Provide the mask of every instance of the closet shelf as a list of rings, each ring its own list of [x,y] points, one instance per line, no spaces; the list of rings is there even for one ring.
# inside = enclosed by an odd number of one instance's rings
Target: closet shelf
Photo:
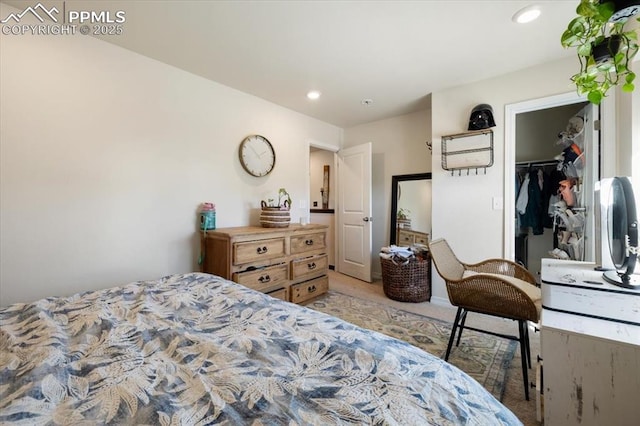
[[[483,169],[486,175],[486,168],[493,166],[493,131],[490,129],[483,129],[483,130],[467,132],[456,134],[442,136],[442,169],[452,172],[452,177],[457,170],[459,176],[462,175],[462,171],[466,170],[468,176],[470,170],[475,169],[477,175],[479,169]]]

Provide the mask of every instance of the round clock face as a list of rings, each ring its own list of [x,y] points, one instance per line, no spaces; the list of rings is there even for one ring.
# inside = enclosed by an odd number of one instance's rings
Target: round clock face
[[[244,139],[240,145],[239,152],[239,156],[240,162],[244,169],[250,174],[257,177],[265,176],[271,172],[275,165],[275,152],[270,142],[265,137],[258,135],[251,135]]]

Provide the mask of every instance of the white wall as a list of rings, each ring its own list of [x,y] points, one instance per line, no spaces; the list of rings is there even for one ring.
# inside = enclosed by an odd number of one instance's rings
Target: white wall
[[[136,280],[157,278],[167,274],[196,270],[199,251],[197,209],[202,201],[216,202],[218,227],[258,224],[260,199],[267,193],[286,186],[296,205],[309,198],[308,163],[308,139],[339,148],[343,130],[101,41],[86,36],[2,36],[0,54],[0,232],[1,238],[0,305],[116,285]],[[239,164],[237,147],[244,137],[254,133],[265,135],[276,148],[276,169],[266,178],[254,178],[245,173]],[[293,208],[292,221],[298,221],[299,209]],[[7,16],[8,10],[3,3],[0,16]]]
[[[432,238],[446,238],[460,260],[471,263],[487,258],[503,256],[503,231],[504,209],[493,210],[493,197],[504,199],[504,115],[505,105],[573,91],[569,79],[575,68],[575,58],[568,58],[479,82],[434,93],[432,97],[432,137],[434,142],[432,171],[433,183]],[[496,123],[494,129],[494,166],[487,169],[487,174],[454,176],[440,168],[442,136],[466,131],[470,112],[473,106],[485,102],[492,106]],[[449,303],[443,280],[434,272],[432,278],[433,288],[432,301]]]
[[[632,177],[636,199],[640,202],[640,82],[638,78],[634,81],[635,89],[632,93],[622,93],[618,86],[616,99],[619,103],[616,108],[619,111],[617,125],[620,135],[618,142],[617,162],[618,168],[617,176],[628,176]],[[631,65],[632,70],[638,75],[640,75],[640,55],[636,55]],[[628,26],[635,29],[640,38],[640,21],[634,20],[629,20]]]
[[[636,117],[640,117],[640,82],[635,80],[636,90],[630,94],[618,91],[616,97],[618,114],[617,119],[618,132],[617,133],[618,147],[616,167],[618,176],[632,176],[637,179],[636,182],[640,182],[640,120]],[[640,57],[631,64],[635,72],[640,74]],[[621,126],[621,122],[630,121],[632,117],[636,118],[633,126]]]
[[[431,110],[425,110],[388,119],[373,122],[345,129],[344,134],[344,147],[350,147],[369,142],[372,142],[372,204],[373,208],[372,257],[372,276],[377,279],[382,275],[378,253],[380,248],[389,244],[389,235],[391,200],[391,180],[393,175],[420,173],[425,173],[431,171],[431,153],[424,142],[431,140]]]
[[[640,119],[637,117],[640,117],[640,81],[636,85],[636,90],[630,94],[626,95],[631,98],[631,106],[628,111],[630,115],[627,121],[631,121],[631,149],[632,153],[631,158],[631,168],[629,176],[633,177],[633,182],[636,200],[640,203]],[[636,73],[640,73],[640,59],[636,55],[636,59],[633,65],[634,70]],[[632,117],[636,118],[633,120],[630,118]],[[640,205],[636,208],[640,209]]]

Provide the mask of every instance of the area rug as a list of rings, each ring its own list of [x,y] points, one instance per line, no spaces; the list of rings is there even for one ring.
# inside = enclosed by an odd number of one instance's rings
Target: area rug
[[[361,327],[376,331],[407,342],[424,350],[440,358],[444,357],[452,325],[448,322],[397,309],[389,306],[343,294],[334,291],[330,291],[305,305],[310,308],[337,317]],[[478,381],[499,400],[502,400],[505,386],[505,375],[517,347],[516,342],[465,329],[459,346],[452,349],[448,362],[459,368]]]

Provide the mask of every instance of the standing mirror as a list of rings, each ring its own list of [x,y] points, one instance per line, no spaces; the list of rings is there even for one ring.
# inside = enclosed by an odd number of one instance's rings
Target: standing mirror
[[[431,231],[431,173],[420,173],[416,174],[396,175],[392,176],[391,213],[390,218],[390,243],[402,246],[408,246],[414,244],[426,244],[428,236]]]
[[[634,274],[638,253],[638,222],[634,195],[631,181],[625,177],[614,177],[611,184],[611,190],[609,196],[606,221],[600,226],[606,226],[611,258],[616,269],[612,271],[604,271],[603,278],[610,283],[625,288],[638,289],[640,285],[640,277]]]

